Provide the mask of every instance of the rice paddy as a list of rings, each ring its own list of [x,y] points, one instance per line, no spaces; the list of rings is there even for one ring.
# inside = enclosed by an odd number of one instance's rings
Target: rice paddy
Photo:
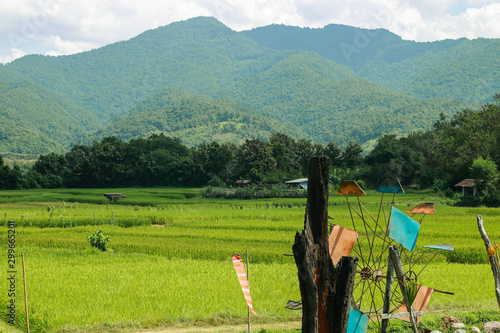
[[[8,221],[16,221],[16,253],[25,252],[31,332],[48,332],[129,330],[175,325],[182,323],[193,325],[206,324],[210,325],[246,322],[247,308],[230,258],[233,253],[244,254],[248,248],[250,265],[250,286],[253,304],[258,316],[251,319],[257,322],[279,322],[300,319],[301,312],[284,309],[287,300],[301,300],[294,258],[283,254],[291,254],[295,233],[302,230],[306,199],[274,199],[248,200],[202,199],[199,189],[154,188],[150,189],[58,190],[0,191],[0,228],[5,240],[0,245],[5,261],[2,277],[7,271],[7,239]],[[492,241],[500,239],[500,208],[459,208],[447,206],[432,192],[410,192],[396,197],[396,206],[403,211],[425,201],[435,202],[437,214],[424,218],[417,244],[417,250],[426,245],[440,243],[455,244],[455,251],[451,254],[440,253],[423,272],[421,283],[437,289],[454,292],[454,296],[435,293],[428,307],[429,315],[451,315],[462,311],[498,309],[494,292],[494,282],[482,240],[477,229],[476,216],[482,214],[486,229]],[[344,197],[331,194],[328,213],[334,218],[332,222],[350,228],[351,219]],[[86,237],[98,229],[110,236],[108,253],[90,247]],[[24,303],[19,259],[16,264],[17,272],[16,298],[18,327],[23,327]],[[381,195],[369,192],[362,200],[368,211],[377,211]],[[3,277],[0,286],[0,301],[3,309],[9,300],[7,281]],[[109,203],[102,193],[122,192],[128,196],[113,204]],[[5,312],[1,317],[7,321]]]

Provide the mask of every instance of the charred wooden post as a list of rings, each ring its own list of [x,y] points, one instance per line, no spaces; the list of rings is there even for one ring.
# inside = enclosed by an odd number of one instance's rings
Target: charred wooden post
[[[482,215],[477,215],[478,228],[485,245],[488,255],[495,282],[495,291],[497,302],[500,307],[500,274],[498,262],[496,256],[495,257],[496,248],[493,248],[489,237],[486,232],[482,218]]]
[[[310,161],[308,184],[308,196],[304,227],[301,234],[297,233],[293,247],[294,256],[298,270],[298,275],[302,301],[303,316],[302,321],[302,333],[308,333],[327,332],[344,333],[347,329],[348,316],[351,302],[357,259],[350,257],[343,257],[335,268],[329,255],[328,236],[328,179],[329,159],[325,157],[313,157]]]

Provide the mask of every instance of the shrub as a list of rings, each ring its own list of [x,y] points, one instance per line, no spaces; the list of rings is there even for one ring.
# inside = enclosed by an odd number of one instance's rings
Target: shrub
[[[105,236],[102,231],[102,230],[98,229],[95,233],[92,233],[87,236],[87,239],[91,246],[97,248],[103,252],[107,250],[107,243],[110,239],[110,236]]]

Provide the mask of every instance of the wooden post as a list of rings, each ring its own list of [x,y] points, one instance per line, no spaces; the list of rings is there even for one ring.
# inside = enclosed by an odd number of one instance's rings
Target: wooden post
[[[23,275],[24,293],[25,307],[26,319],[27,329],[27,333],[30,333],[29,322],[29,315],[28,310],[27,295],[26,276],[25,268],[24,253],[23,251],[21,252],[22,260]]]
[[[392,289],[393,278],[394,270],[394,266],[391,257],[390,253],[389,256],[386,277],[386,285],[384,297],[383,311],[384,315],[389,313],[391,304],[390,300]],[[389,319],[382,319],[381,329],[381,333],[386,333],[388,327],[389,321]]]
[[[488,252],[489,259],[495,282],[495,291],[497,302],[500,307],[500,273],[498,263],[494,253],[490,253],[492,246],[490,239],[485,230],[483,221],[481,215],[477,215],[477,219],[479,231],[481,235],[485,244],[486,249]]]
[[[295,243],[292,248],[298,271],[299,284],[301,293],[303,314],[302,321],[302,333],[308,333],[326,332],[345,333],[347,328],[347,320],[351,303],[357,259],[350,257],[343,257],[335,268],[329,255],[328,237],[328,181],[329,161],[328,157],[314,157],[310,160],[308,184],[308,196],[304,227],[301,234],[297,233],[295,237]]]
[[[412,328],[415,333],[418,333],[417,325],[416,320],[412,306],[409,302],[406,290],[404,279],[404,272],[402,267],[400,255],[396,245],[389,246],[391,260],[393,264],[396,274],[400,288],[407,310],[409,314],[410,321]]]
[[[246,250],[246,254],[247,272],[247,280],[249,284],[249,260],[248,249]],[[248,307],[247,306],[248,310],[248,333],[251,333],[250,314],[250,308]]]

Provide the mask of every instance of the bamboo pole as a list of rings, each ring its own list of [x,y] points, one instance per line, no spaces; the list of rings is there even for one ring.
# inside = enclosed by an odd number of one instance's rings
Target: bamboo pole
[[[29,322],[28,304],[27,301],[27,292],[26,279],[25,266],[24,253],[23,251],[21,252],[22,260],[23,275],[24,293],[25,307],[26,319],[27,329],[27,333],[30,333]]]

